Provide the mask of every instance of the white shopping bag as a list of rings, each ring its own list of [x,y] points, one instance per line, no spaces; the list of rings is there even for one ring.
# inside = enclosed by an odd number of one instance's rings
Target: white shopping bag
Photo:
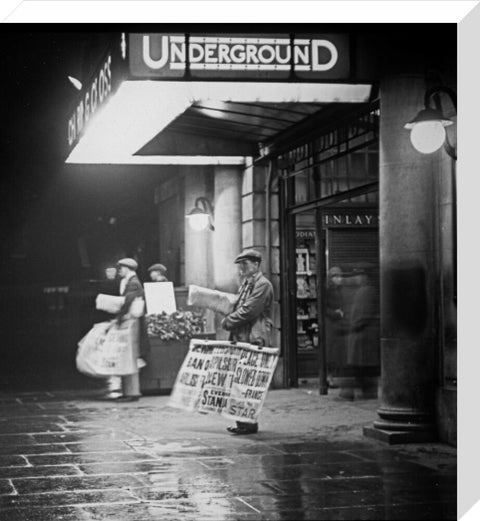
[[[79,371],[90,376],[99,377],[104,377],[117,375],[122,376],[138,372],[136,356],[132,347],[132,337],[134,325],[134,321],[127,320],[119,325],[114,322],[104,322],[96,324],[92,328],[79,343],[76,359],[76,366]]]

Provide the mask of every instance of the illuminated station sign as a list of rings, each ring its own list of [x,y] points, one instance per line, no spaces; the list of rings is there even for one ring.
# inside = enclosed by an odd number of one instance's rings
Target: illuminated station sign
[[[68,150],[67,163],[94,164],[244,164],[245,158],[241,156],[188,156],[144,155],[137,152],[197,101],[253,103],[364,103],[370,98],[371,84],[352,81],[350,39],[347,34],[283,35],[176,34],[122,33],[120,39],[107,50],[90,80],[86,82],[74,103],[68,122]]]
[[[112,58],[109,54],[91,82],[88,84],[86,89],[82,92],[82,96],[68,122],[68,144],[71,146],[80,135],[84,127],[100,106],[105,102],[112,91],[112,70],[111,72]]]
[[[130,73],[137,77],[153,77],[167,79],[178,79],[185,76],[187,67],[191,78],[257,78],[279,80],[289,78],[292,72],[297,78],[311,79],[346,79],[350,73],[349,58],[349,43],[347,35],[333,34],[291,38],[287,35],[273,36],[225,36],[170,34],[134,34],[129,35],[130,53]]]

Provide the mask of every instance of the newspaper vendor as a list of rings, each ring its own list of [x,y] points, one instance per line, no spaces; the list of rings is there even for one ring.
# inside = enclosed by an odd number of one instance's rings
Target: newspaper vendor
[[[126,298],[116,318],[117,323],[121,323],[125,320],[133,321],[132,333],[130,347],[133,351],[133,355],[135,359],[140,358],[141,340],[142,333],[140,319],[132,317],[129,313],[134,300],[139,297],[143,298],[144,294],[143,287],[136,273],[138,266],[137,262],[133,259],[129,258],[124,258],[117,262],[120,279],[120,294]],[[139,374],[138,370],[134,373],[122,377],[122,391],[123,395],[116,400],[118,401],[137,401],[141,395],[140,390]]]
[[[238,265],[242,283],[238,292],[238,299],[232,312],[227,315],[222,321],[222,327],[230,332],[229,340],[239,342],[245,342],[262,346],[271,346],[273,290],[271,282],[261,273],[260,266],[262,258],[260,253],[252,248],[244,251],[236,257],[234,262]],[[227,427],[228,431],[236,435],[250,434],[258,432],[258,424],[254,423],[237,421],[236,427]]]

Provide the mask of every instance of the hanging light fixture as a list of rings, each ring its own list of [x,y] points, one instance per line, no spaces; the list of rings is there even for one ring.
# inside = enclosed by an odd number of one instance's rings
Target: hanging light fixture
[[[456,149],[450,143],[446,133],[445,128],[453,124],[453,121],[443,115],[439,94],[443,93],[448,95],[456,111],[456,94],[450,89],[446,87],[436,87],[426,91],[424,99],[425,108],[419,111],[414,119],[404,125],[404,128],[411,130],[410,138],[413,146],[420,152],[425,154],[429,154],[438,150],[443,146],[451,158],[456,159]],[[430,107],[431,99],[435,100],[435,108]]]
[[[191,228],[197,231],[202,231],[208,228],[213,231],[214,230],[213,219],[213,208],[210,202],[206,197],[200,197],[196,199],[194,208],[186,215],[188,221]]]

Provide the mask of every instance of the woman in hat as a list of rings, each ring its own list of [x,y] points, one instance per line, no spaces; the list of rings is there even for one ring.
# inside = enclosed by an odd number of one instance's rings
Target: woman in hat
[[[363,398],[377,398],[376,378],[379,372],[380,360],[380,346],[379,319],[378,298],[376,290],[372,283],[371,276],[372,268],[359,265],[353,271],[353,275],[356,279],[358,286],[353,298],[350,310],[349,324],[350,324],[347,349],[347,371],[354,376],[355,386],[360,388]],[[352,398],[352,389],[341,391],[341,397]]]
[[[343,274],[340,267],[334,266],[328,272],[328,276],[325,300],[326,300],[326,307],[325,311],[326,317],[325,327],[327,358],[327,374],[328,382],[330,387],[335,387],[335,383],[333,379],[338,376],[345,362],[346,354],[346,333],[344,293],[343,286]]]

